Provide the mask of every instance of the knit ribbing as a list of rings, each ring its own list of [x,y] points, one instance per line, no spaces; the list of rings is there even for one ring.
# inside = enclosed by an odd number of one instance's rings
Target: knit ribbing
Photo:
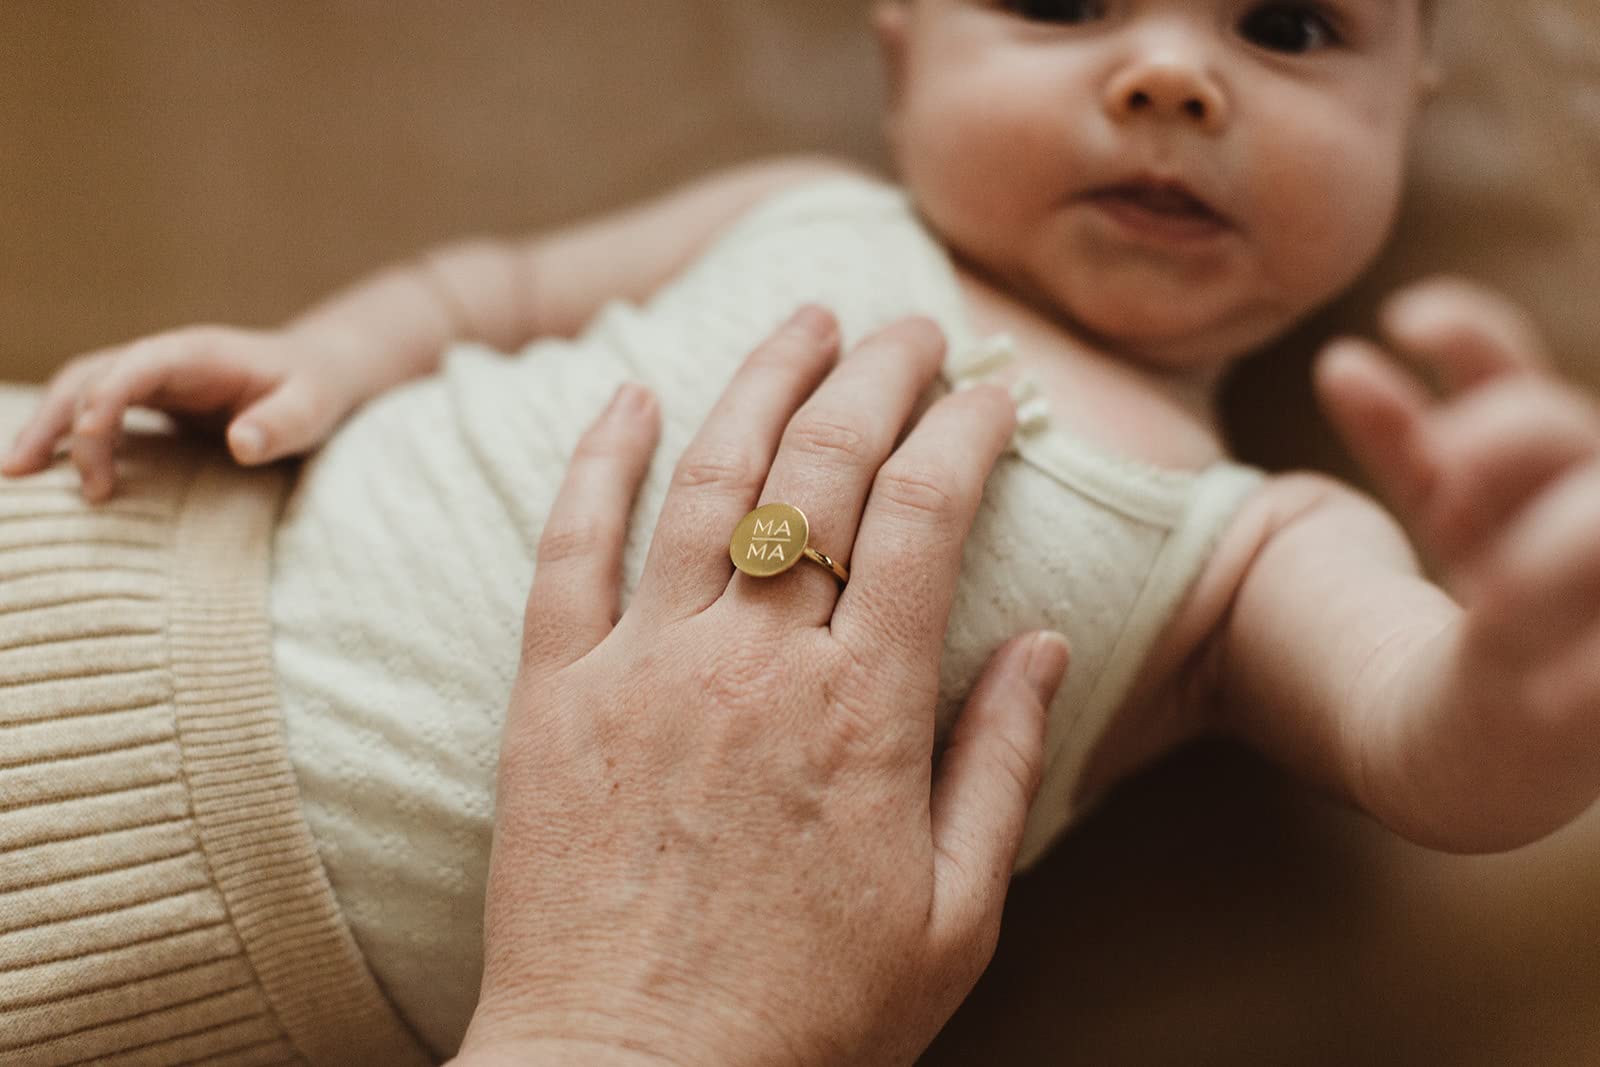
[[[21,482],[0,483],[0,1061],[18,1065],[129,1064],[425,1063],[425,1059],[383,1000],[339,916],[299,810],[294,777],[284,754],[264,610],[270,535],[287,483],[282,471],[243,472],[201,449],[158,436],[133,439],[119,465],[119,494],[98,509],[81,502],[75,474],[63,464]],[[36,393],[0,389],[0,432],[31,409]]]

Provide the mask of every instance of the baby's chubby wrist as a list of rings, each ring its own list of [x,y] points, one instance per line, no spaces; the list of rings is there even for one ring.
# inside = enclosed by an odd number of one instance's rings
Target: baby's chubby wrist
[[[1393,830],[1426,847],[1461,853],[1501,852],[1526,845],[1558,829],[1592,802],[1595,794],[1583,723],[1565,720],[1540,704],[1528,669],[1515,649],[1485,634],[1489,628],[1469,610],[1426,640],[1414,642],[1392,669],[1389,696],[1372,707],[1359,744],[1363,804]]]

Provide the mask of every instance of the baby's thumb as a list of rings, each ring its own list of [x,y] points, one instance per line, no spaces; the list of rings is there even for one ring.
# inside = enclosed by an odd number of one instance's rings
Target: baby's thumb
[[[257,465],[310,450],[322,442],[342,414],[333,402],[306,377],[291,377],[238,415],[230,424],[227,431],[228,445],[235,459],[243,465]]]
[[[1375,486],[1401,514],[1413,515],[1432,487],[1436,466],[1428,451],[1424,423],[1434,401],[1423,385],[1370,343],[1348,338],[1335,341],[1322,352],[1315,366],[1315,386],[1322,407],[1351,452],[1370,477]]]
[[[932,799],[932,828],[937,854],[947,860],[936,873],[938,901],[957,914],[957,927],[997,918],[1021,843],[1024,825],[1041,780],[1046,713],[1066,672],[1070,653],[1064,637],[1051,631],[1014,638],[992,657],[954,727],[940,765]]]

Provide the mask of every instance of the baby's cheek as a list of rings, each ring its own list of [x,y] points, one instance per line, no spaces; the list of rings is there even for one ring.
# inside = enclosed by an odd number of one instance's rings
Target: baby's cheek
[[[1059,199],[1070,172],[1062,158],[1059,129],[1040,122],[1033,110],[997,91],[987,97],[969,90],[946,96],[928,95],[907,127],[901,162],[902,176],[926,216],[950,239],[961,245],[999,243],[1047,204]],[[974,106],[974,99],[985,100],[984,106]]]
[[[1332,127],[1306,129],[1296,138],[1262,142],[1252,174],[1253,188],[1247,199],[1253,216],[1251,227],[1260,246],[1268,276],[1278,279],[1289,299],[1304,309],[1320,305],[1348,286],[1367,268],[1387,239],[1397,212],[1401,186],[1401,153],[1384,144],[1369,129]]]

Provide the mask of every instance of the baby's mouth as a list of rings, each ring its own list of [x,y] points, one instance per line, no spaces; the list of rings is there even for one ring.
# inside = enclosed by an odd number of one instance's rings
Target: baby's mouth
[[[1149,179],[1141,179],[1092,190],[1084,197],[1123,226],[1142,236],[1167,240],[1188,240],[1215,236],[1231,228],[1231,222],[1181,183]]]

